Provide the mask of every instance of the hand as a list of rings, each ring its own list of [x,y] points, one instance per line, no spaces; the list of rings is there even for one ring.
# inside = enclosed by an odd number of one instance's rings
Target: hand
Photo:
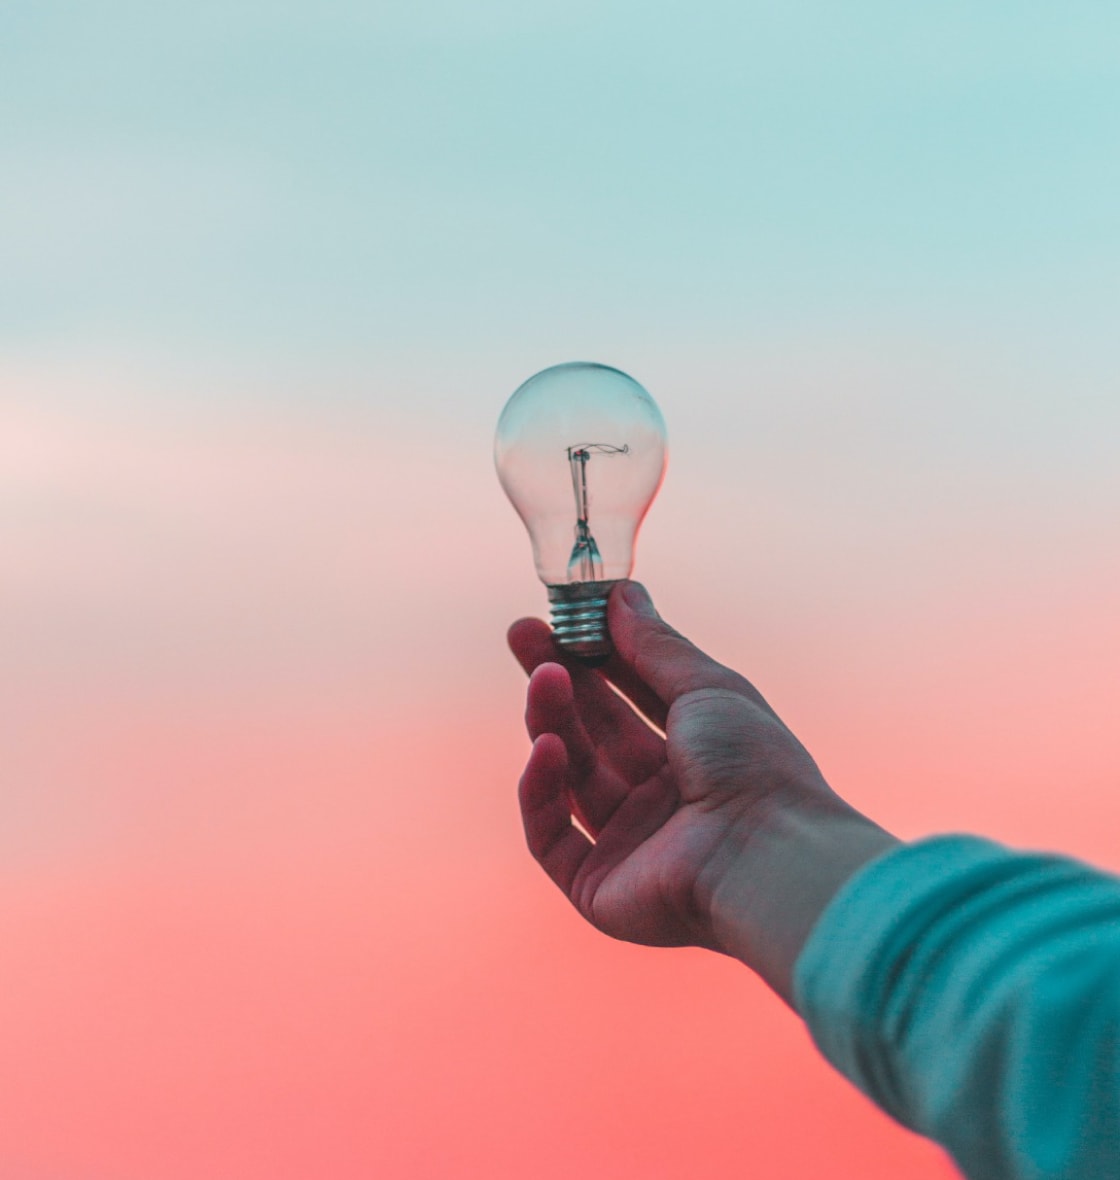
[[[608,619],[616,653],[601,670],[561,662],[545,623],[522,619],[510,629],[510,646],[530,677],[526,721],[534,745],[519,788],[529,850],[584,917],[610,936],[650,945],[699,945],[742,957],[788,998],[791,963],[824,902],[854,867],[893,840],[851,810],[831,792],[810,756],[748,680],[711,659],[661,621],[642,586],[624,581],[613,589]],[[791,838],[818,846],[823,828],[840,819],[858,847],[824,860],[834,866],[821,882],[815,865],[802,870],[812,887],[797,883],[792,900],[767,895],[784,889],[782,857],[805,849],[789,847]],[[782,927],[760,931],[759,921]],[[828,895],[817,905],[822,884]]]

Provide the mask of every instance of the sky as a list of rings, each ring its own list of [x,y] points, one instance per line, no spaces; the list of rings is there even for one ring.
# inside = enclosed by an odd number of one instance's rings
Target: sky
[[[813,3],[259,3],[12,2],[0,14],[0,670],[0,1173],[33,1180],[524,1177],[942,1178],[953,1174],[939,1152],[890,1124],[819,1060],[798,1024],[745,968],[710,955],[620,946],[583,927],[524,851],[513,794],[524,755],[521,676],[502,646],[507,622],[546,610],[526,538],[491,468],[492,431],[506,397],[535,370],[576,358],[620,366],[649,388],[669,423],[670,470],[640,539],[637,570],[672,623],[758,684],[844,795],[904,838],[964,829],[1118,868],[1115,739],[1120,595],[1120,332],[1120,15],[1113,5]]]

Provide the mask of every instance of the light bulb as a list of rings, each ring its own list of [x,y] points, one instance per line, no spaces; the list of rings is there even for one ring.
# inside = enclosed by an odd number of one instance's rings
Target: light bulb
[[[548,589],[555,639],[563,649],[589,663],[603,662],[611,649],[605,611],[611,585],[631,574],[637,531],[662,481],[666,460],[665,424],[660,411],[645,389],[622,371],[600,364],[576,362],[553,366],[528,379],[510,397],[499,418],[495,440],[495,460],[501,485],[529,531],[538,576]]]

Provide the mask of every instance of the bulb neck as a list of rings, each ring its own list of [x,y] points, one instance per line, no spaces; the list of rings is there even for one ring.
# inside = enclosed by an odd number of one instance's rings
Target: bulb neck
[[[554,640],[563,651],[591,667],[605,662],[612,650],[607,621],[607,607],[610,591],[616,580],[582,582],[548,586]]]

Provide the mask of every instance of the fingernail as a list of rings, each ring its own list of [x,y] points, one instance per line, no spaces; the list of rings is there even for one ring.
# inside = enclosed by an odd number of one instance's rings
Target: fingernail
[[[629,580],[622,588],[622,597],[631,610],[642,617],[655,618],[659,617],[647,591],[643,585]]]

